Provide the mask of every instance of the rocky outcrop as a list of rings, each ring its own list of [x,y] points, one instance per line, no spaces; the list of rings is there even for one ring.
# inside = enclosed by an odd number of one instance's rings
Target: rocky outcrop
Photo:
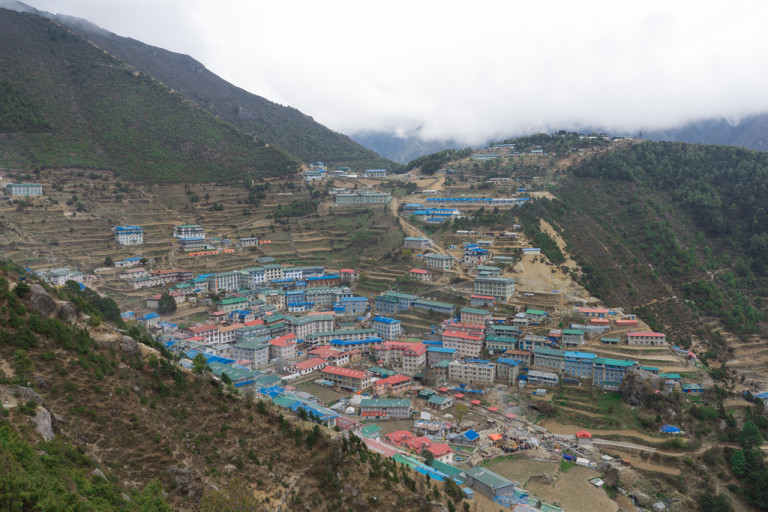
[[[74,324],[78,318],[77,308],[69,302],[63,301],[59,301],[53,297],[39,284],[33,284],[30,288],[30,292],[29,302],[33,310],[42,316],[49,318],[57,316],[70,325]]]
[[[631,406],[648,407],[652,399],[651,397],[664,388],[664,380],[657,375],[641,370],[633,370],[625,375],[619,387],[623,402]]]
[[[35,424],[35,430],[42,436],[45,441],[51,441],[54,436],[52,417],[49,411],[43,407],[39,407],[33,420]]]
[[[140,356],[141,350],[137,341],[129,336],[124,335],[114,331],[96,330],[91,330],[90,334],[101,350],[102,349],[112,350],[126,354]]]

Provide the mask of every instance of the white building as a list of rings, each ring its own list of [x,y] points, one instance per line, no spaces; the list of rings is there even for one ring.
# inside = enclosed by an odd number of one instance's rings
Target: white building
[[[8,194],[13,197],[25,197],[42,195],[42,185],[34,183],[11,183],[5,186]]]
[[[112,228],[116,242],[121,245],[138,245],[143,243],[143,237],[144,233],[142,228],[139,226],[119,226]]]
[[[205,238],[204,228],[199,225],[195,225],[187,224],[185,225],[181,225],[174,227],[173,237],[178,239],[187,238]]]

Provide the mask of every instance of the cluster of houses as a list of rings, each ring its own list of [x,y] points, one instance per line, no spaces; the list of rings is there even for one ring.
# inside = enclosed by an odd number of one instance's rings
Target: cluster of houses
[[[190,224],[175,226],[173,232],[173,238],[177,240],[183,251],[194,252],[194,251],[217,250],[224,248],[235,246],[242,247],[255,246],[259,244],[259,239],[255,237],[242,237],[236,244],[228,239],[206,239],[204,227],[200,225]],[[125,246],[144,244],[144,231],[141,226],[129,225],[117,226],[112,228],[116,243]]]
[[[368,169],[359,174],[353,173],[349,167],[338,167],[334,170],[328,170],[327,165],[322,162],[312,162],[307,170],[302,173],[303,180],[308,183],[315,181],[323,181],[334,177],[349,178],[385,178],[387,175],[387,169]]]

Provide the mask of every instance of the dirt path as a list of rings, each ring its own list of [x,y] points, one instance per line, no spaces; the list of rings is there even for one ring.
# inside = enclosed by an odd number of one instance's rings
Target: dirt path
[[[618,435],[637,438],[652,443],[662,443],[665,439],[650,436],[634,430],[611,430],[585,429],[584,427],[570,424],[561,424],[554,420],[548,419],[541,422],[540,425],[554,434],[561,435],[575,435],[578,431],[586,430],[590,432],[593,436]]]

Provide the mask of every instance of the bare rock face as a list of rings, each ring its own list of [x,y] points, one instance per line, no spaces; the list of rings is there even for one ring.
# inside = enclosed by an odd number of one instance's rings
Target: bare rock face
[[[167,469],[174,477],[179,491],[187,495],[191,495],[195,493],[197,489],[197,487],[192,469],[186,466],[172,466]]]
[[[647,407],[649,404],[649,397],[653,395],[657,390],[662,390],[664,385],[664,380],[660,377],[649,372],[641,370],[634,370],[627,373],[621,383],[619,389],[622,395],[622,399],[626,404],[634,406]]]
[[[53,428],[52,417],[49,411],[43,407],[40,407],[36,412],[36,416],[32,419],[36,426],[35,429],[42,436],[45,441],[51,441],[54,437],[54,432]]]
[[[58,301],[51,296],[40,284],[34,284],[30,287],[31,291],[29,301],[32,308],[42,316],[49,318],[56,316],[59,310]]]
[[[129,336],[125,335],[109,330],[90,330],[91,336],[101,349],[113,350],[133,355],[141,355],[141,350],[137,341]]]
[[[77,309],[71,304],[67,302],[61,302],[59,309],[59,317],[65,322],[70,325],[74,325],[77,321],[78,315]]]

